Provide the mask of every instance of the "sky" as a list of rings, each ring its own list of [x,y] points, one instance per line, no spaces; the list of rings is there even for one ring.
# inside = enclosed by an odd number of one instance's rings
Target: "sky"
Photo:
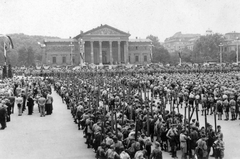
[[[173,36],[176,32],[189,33],[196,33],[204,35],[206,30],[210,29],[215,33],[220,33],[224,34],[233,31],[240,32],[240,0],[0,0],[0,34],[23,33],[29,35],[33,35],[56,36],[62,38],[76,37],[79,34],[81,30],[85,32],[101,25],[106,24],[123,31],[131,34],[131,38],[145,38],[149,35],[157,36],[162,43],[167,38]]]

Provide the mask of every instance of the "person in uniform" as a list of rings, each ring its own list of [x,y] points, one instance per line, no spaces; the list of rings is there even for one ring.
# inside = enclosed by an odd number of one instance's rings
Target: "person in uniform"
[[[31,94],[30,94],[27,99],[28,113],[28,115],[32,115],[33,111],[34,103],[33,95]]]
[[[239,111],[240,103],[240,96],[238,95],[236,103],[236,120],[238,118],[240,121],[240,109]]]
[[[224,146],[224,142],[222,141],[220,136],[219,135],[216,141],[215,141],[213,145],[215,150],[215,156],[214,154],[215,159],[222,159],[224,156],[224,151],[225,147]]]
[[[81,121],[83,117],[84,109],[83,104],[82,106],[83,102],[82,104],[81,102],[79,106],[77,106],[76,111],[76,115],[75,119],[77,120],[78,128],[79,131],[82,127],[83,130],[83,125],[81,125]]]
[[[218,120],[222,120],[223,110],[222,102],[219,98],[216,103],[216,107],[218,115]]]
[[[26,109],[26,99],[27,101],[26,93],[25,89],[22,89],[21,95],[23,99],[22,107],[22,111],[25,111]]]
[[[190,139],[186,134],[187,134],[186,130],[182,130],[182,132],[180,134],[180,147],[182,154],[182,155],[181,159],[186,159],[187,157],[187,140]]]
[[[172,124],[170,129],[168,131],[166,135],[168,138],[170,142],[172,156],[173,158],[178,156],[176,154],[177,152],[177,143],[176,138],[178,135],[177,128],[176,130],[176,125]]]
[[[150,156],[150,159],[163,159],[162,155],[162,151],[160,150],[160,146],[159,142],[156,142],[155,145],[155,147],[152,152]]]
[[[16,103],[18,108],[18,116],[22,116],[22,111],[23,99],[19,94],[16,99]]]
[[[10,98],[9,99],[11,107],[11,112],[13,115],[14,111],[15,99],[15,97],[13,95],[8,97]]]
[[[7,111],[6,106],[2,103],[0,103],[0,120],[1,128],[0,129],[3,130],[7,127],[6,122]]]
[[[38,103],[40,111],[40,117],[45,117],[45,107],[46,99],[42,96],[44,95],[40,95],[40,98],[38,99]]]
[[[11,118],[11,106],[10,102],[8,98],[6,98],[5,101],[5,103],[7,107],[7,114],[6,118],[7,122],[10,122]]]
[[[229,120],[229,103],[227,98],[226,97],[222,99],[224,99],[223,104],[223,106],[225,113],[226,118],[223,120]]]
[[[208,149],[206,142],[207,139],[205,134],[203,135],[202,136],[197,142],[197,145],[195,153],[198,159],[208,159],[208,152],[207,147]]]
[[[46,105],[46,115],[51,115],[52,114],[53,106],[53,98],[49,93],[47,96],[45,107]]]
[[[230,107],[231,111],[231,120],[235,120],[235,113],[236,105],[236,101],[233,99],[232,98],[229,102]]]

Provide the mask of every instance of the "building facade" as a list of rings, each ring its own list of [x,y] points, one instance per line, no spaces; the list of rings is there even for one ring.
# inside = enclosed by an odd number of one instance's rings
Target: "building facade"
[[[128,64],[142,64],[151,62],[152,46],[151,40],[145,39],[129,39],[130,34],[119,30],[110,26],[106,25],[102,25],[98,27],[90,30],[86,32],[82,32],[74,38],[70,39],[57,39],[51,40],[45,39],[42,45],[43,51],[43,64],[50,65],[77,65],[88,64],[105,65]]]
[[[177,52],[186,47],[190,50],[193,50],[193,47],[195,42],[200,36],[200,34],[183,34],[180,32],[175,33],[172,37],[170,37],[165,39],[163,46],[167,49],[169,53],[172,53]]]
[[[240,50],[240,33],[238,33],[234,31],[235,32],[230,32],[225,34],[224,36],[225,40],[224,39],[223,45],[221,49],[223,50],[221,51],[228,52],[236,52],[234,51]],[[238,49],[237,48],[238,45]]]

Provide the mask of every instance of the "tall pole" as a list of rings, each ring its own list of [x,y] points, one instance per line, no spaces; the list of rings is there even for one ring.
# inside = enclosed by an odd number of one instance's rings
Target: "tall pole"
[[[73,47],[74,45],[73,46],[72,41],[69,46],[71,47],[70,58],[70,65],[74,64],[71,62],[73,61],[72,58]]]
[[[220,64],[222,64],[222,48],[223,44],[221,42],[219,46],[220,46]]]
[[[237,39],[237,54],[236,59],[237,57],[236,61],[238,66],[238,37]]]

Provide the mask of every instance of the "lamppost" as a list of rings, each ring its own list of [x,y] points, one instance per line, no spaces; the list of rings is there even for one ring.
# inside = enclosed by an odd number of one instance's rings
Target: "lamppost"
[[[71,47],[70,58],[70,65],[73,65],[72,60],[73,62],[72,56],[73,48],[74,44],[73,46],[72,41],[69,46]]]
[[[182,60],[181,59],[182,49],[180,47],[179,52],[179,64],[181,67]]]
[[[150,48],[150,60],[152,63],[153,59],[153,50],[154,44],[153,46],[152,41],[150,45],[149,44]],[[129,62],[130,64],[130,61]]]
[[[182,60],[181,59],[182,47],[181,46],[183,45],[179,46],[178,52],[179,56],[179,64],[181,67]],[[179,39],[179,44],[182,44],[182,39]]]
[[[223,44],[221,42],[219,46],[220,48],[220,63],[222,66],[222,50]]]
[[[236,41],[237,45],[236,58],[236,62],[238,66],[238,46],[239,38],[237,36]]]

